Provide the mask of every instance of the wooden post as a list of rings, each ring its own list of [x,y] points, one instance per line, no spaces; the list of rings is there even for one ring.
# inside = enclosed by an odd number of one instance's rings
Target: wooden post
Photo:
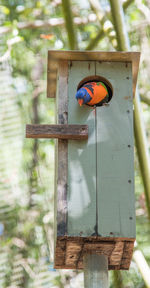
[[[89,254],[85,254],[84,259],[84,287],[87,288],[108,288],[108,257],[104,255]]]

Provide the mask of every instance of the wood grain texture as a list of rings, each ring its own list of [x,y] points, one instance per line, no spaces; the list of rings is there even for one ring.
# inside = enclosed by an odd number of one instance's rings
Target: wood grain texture
[[[110,62],[121,62],[132,63],[133,88],[133,96],[135,95],[137,76],[139,67],[140,53],[138,52],[115,52],[93,51],[62,51],[57,51],[52,50],[48,51],[48,66],[47,87],[47,97],[55,97],[56,89],[56,79],[58,63],[60,60],[73,61],[91,61]]]
[[[66,253],[65,262],[68,263],[68,267],[70,264],[70,266],[74,265],[75,262],[76,264],[80,256],[81,248],[81,247],[80,243],[73,242],[69,241],[67,244],[66,249]],[[71,252],[74,251],[74,253]]]
[[[95,61],[110,62],[108,61],[117,62],[132,62],[136,61],[138,62],[140,58],[140,52],[119,52],[121,51],[115,52],[95,51],[72,51],[54,50],[49,50],[48,52],[48,56],[54,61],[58,60],[58,61],[62,60],[81,61]]]
[[[55,125],[39,125],[33,124],[35,125],[26,125],[26,138],[49,138],[64,139],[83,140],[88,139],[88,126],[86,125],[69,125],[65,124]]]
[[[57,269],[83,269],[83,259],[85,254],[91,254],[104,255],[108,257],[108,270],[128,270],[129,268],[132,257],[135,239],[130,239],[130,241],[124,238],[112,238],[94,237],[70,237],[64,236],[66,237],[58,237],[56,242],[55,259],[54,267]]]
[[[68,81],[68,123],[69,125],[74,123],[82,125],[88,125],[89,131],[88,141],[68,141],[68,193],[67,197],[68,207],[68,236],[90,236],[96,233],[96,167],[95,132],[95,115],[92,109],[88,106],[80,107],[77,102],[75,97],[77,86],[81,79],[91,74],[93,75],[95,72],[95,62],[83,62],[81,66],[80,60],[75,62],[70,63]]]
[[[120,266],[120,270],[121,269],[125,270],[128,269],[129,266],[132,258],[134,246],[134,242],[132,242],[126,241],[124,244],[123,254],[122,257],[122,261]]]
[[[68,169],[68,140],[64,140],[59,139],[57,143],[57,164],[56,171],[57,169],[56,175],[57,191],[54,192],[57,193],[56,198],[57,206],[56,204],[57,215],[56,219],[57,223],[57,230],[56,234],[57,236],[64,235],[68,232],[66,231],[67,227],[67,209],[68,211],[67,204],[67,191]],[[58,124],[63,125],[68,123],[68,85],[67,87],[68,79],[68,63],[65,61],[61,61],[59,64],[59,73],[58,92],[58,96],[56,100],[57,122]]]
[[[123,240],[122,242],[120,241],[118,242],[117,242],[111,254],[109,261],[110,265],[114,266],[116,265],[117,267],[118,263],[120,263],[123,255],[124,244]]]
[[[97,204],[98,210],[98,234],[104,237],[124,237],[135,238],[135,211],[134,188],[134,155],[133,122],[132,84],[132,80],[131,63],[126,66],[125,63],[112,63],[111,65],[107,63],[96,63],[96,72],[109,79],[113,86],[114,94],[108,106],[97,108],[97,190],[98,200]]]
[[[47,97],[50,98],[55,98],[56,94],[57,77],[58,67],[58,62],[54,61],[56,60],[51,59],[51,61],[48,61],[47,66]]]

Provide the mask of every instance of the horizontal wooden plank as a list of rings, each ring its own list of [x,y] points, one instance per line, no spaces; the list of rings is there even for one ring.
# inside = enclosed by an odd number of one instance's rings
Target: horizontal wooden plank
[[[51,59],[56,60],[63,60],[82,61],[86,61],[84,60],[90,61],[94,61],[117,62],[129,62],[138,61],[140,57],[140,52],[123,52],[117,51],[119,52],[112,51],[114,52],[96,51],[74,51],[54,50],[49,50],[48,53],[48,55]]]
[[[26,125],[26,138],[51,138],[64,139],[81,140],[88,139],[88,125],[69,125],[65,124],[55,125],[56,124],[51,125],[39,124],[30,124]]]

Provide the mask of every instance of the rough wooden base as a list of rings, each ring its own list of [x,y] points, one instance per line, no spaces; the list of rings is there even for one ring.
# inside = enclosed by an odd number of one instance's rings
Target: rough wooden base
[[[87,253],[90,254],[106,255],[108,258],[108,270],[128,270],[131,262],[134,244],[135,239],[121,238],[106,238],[91,236],[93,237],[65,237],[58,237],[56,242],[55,253],[55,268],[60,269],[83,269],[83,255]]]

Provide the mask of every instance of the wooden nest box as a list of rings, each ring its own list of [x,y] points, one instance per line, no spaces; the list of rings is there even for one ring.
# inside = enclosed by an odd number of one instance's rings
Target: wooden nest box
[[[134,189],[134,144],[133,121],[133,97],[135,93],[140,54],[137,52],[96,52],[56,51],[48,51],[48,97],[56,97],[56,126],[57,134],[56,154],[55,209],[55,268],[62,269],[83,269],[83,255],[87,253],[102,254],[108,256],[108,269],[128,269],[131,261],[135,238],[135,212]],[[86,82],[99,79],[109,86],[111,95],[111,99],[108,106],[96,107],[96,114],[89,106],[83,105],[81,108],[75,98],[76,90]]]

